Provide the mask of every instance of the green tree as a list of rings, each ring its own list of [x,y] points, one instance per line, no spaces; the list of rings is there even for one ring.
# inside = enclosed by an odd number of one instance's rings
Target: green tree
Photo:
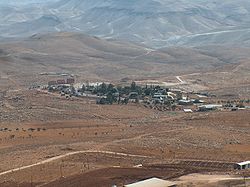
[[[146,96],[150,96],[153,90],[149,87],[147,87],[144,89],[144,93]]]
[[[126,94],[127,95],[131,92],[131,88],[129,86],[125,86],[122,90],[122,94]]]
[[[115,100],[113,95],[112,92],[108,92],[107,96],[107,100],[109,104],[113,104]]]
[[[100,86],[99,92],[103,94],[107,93],[107,85],[104,83],[103,82]]]
[[[83,93],[86,91],[86,87],[83,83],[81,90],[82,94]]]
[[[107,91],[110,92],[114,92],[114,85],[113,84],[109,84],[107,88]]]
[[[136,83],[134,82],[132,82],[130,87],[131,89],[131,91],[136,91]]]

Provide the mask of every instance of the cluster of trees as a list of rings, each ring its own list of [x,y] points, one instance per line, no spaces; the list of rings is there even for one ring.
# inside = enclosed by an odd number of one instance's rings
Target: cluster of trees
[[[217,101],[217,103],[222,104],[223,104],[224,107],[231,107],[235,106],[240,108],[244,108],[246,106],[243,104],[248,104],[250,103],[250,99],[245,99],[243,100],[230,100],[226,101],[220,100],[222,101]]]
[[[82,92],[89,91],[93,94],[102,95],[106,95],[109,93],[115,94],[118,93],[121,95],[128,95],[132,92],[135,92],[139,94],[137,95],[144,96],[153,96],[155,93],[160,92],[163,94],[166,94],[168,90],[169,89],[163,89],[159,86],[149,85],[151,86],[146,85],[145,87],[142,87],[138,85],[134,82],[132,82],[131,85],[122,87],[123,86],[117,86],[117,87],[112,84],[101,83],[103,84],[100,85],[95,87],[96,86],[87,86],[83,85],[81,89],[78,91]]]
[[[94,87],[96,86],[88,86],[82,85],[82,87],[79,91],[83,93],[87,91],[91,92],[93,94],[104,95],[110,92],[113,93],[114,93],[118,92],[114,85],[113,84],[109,84],[103,83],[101,85]]]
[[[250,103],[250,99],[243,99],[241,100],[231,100],[223,101],[223,100],[219,102],[224,103],[231,104],[244,103]]]
[[[137,86],[135,82],[132,82],[130,86],[120,87],[119,85],[117,88],[120,94],[121,93],[123,95],[128,95],[133,92],[139,93],[137,94],[142,97],[145,96],[152,96],[156,93],[160,93],[164,95],[165,94],[169,91],[168,89],[164,89],[159,86],[149,85],[151,86],[146,85],[145,87],[142,87],[138,85]]]
[[[83,91],[87,90],[92,92],[92,94],[96,94],[100,96],[106,96],[106,97],[97,102],[100,104],[112,104],[116,102],[118,102],[118,104],[127,104],[129,100],[130,99],[134,99],[139,102],[139,98],[142,98],[146,96],[152,96],[156,93],[166,94],[168,91],[168,89],[163,89],[159,86],[152,86],[154,85],[142,87],[138,85],[134,82],[133,82],[128,86],[123,86],[125,87],[119,86],[115,87],[113,84],[109,84],[103,83],[100,85],[91,89],[89,89],[84,86],[83,85],[82,91]]]

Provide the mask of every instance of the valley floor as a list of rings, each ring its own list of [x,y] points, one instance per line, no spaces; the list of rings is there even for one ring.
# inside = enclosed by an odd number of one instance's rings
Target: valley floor
[[[63,186],[65,180],[65,186],[70,186],[68,181],[75,186],[81,183],[84,186],[109,186],[115,183],[119,186],[139,180],[155,176],[166,179],[177,180],[181,176],[194,173],[219,174],[230,174],[237,178],[243,175],[232,170],[233,163],[248,160],[250,156],[250,110],[245,110],[233,112],[225,111],[186,114],[180,111],[169,111],[163,112],[146,108],[140,105],[133,104],[125,105],[108,105],[100,106],[88,99],[76,99],[68,100],[38,91],[23,91],[7,92],[7,96],[3,97],[3,104],[1,108],[0,139],[0,176],[1,186]],[[79,181],[89,179],[89,181],[83,184]],[[182,185],[191,183],[185,179]],[[71,183],[73,178],[76,183]]]

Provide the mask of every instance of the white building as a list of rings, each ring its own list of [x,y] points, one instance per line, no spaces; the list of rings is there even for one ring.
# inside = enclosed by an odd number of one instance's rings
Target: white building
[[[222,105],[210,104],[206,105],[199,106],[199,111],[206,111],[215,110],[219,108],[222,108]]]
[[[191,109],[183,109],[185,113],[193,113],[193,110]]]
[[[153,178],[149,179],[135,183],[123,186],[126,187],[176,187],[176,183],[169,181],[164,180],[157,178]]]
[[[235,165],[235,169],[243,170],[248,169],[250,169],[250,161],[246,161],[244,162],[236,163]]]

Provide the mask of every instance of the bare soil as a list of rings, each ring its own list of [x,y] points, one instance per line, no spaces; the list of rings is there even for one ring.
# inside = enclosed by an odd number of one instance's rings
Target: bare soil
[[[0,125],[0,129],[9,128],[0,132],[0,158],[5,161],[0,163],[0,172],[6,171],[33,164],[72,152],[83,151],[89,152],[59,157],[51,161],[15,171],[0,176],[1,185],[10,186],[17,184],[29,186],[31,182],[33,186],[45,184],[66,177],[65,184],[75,179],[79,181],[96,176],[99,172],[99,178],[95,180],[90,180],[91,185],[96,186],[104,184],[133,182],[145,178],[155,176],[170,179],[193,172],[227,172],[231,173],[232,163],[247,160],[250,156],[250,132],[249,128],[250,110],[245,110],[233,112],[226,111],[186,114],[180,111],[173,112],[169,111],[162,112],[146,108],[142,106],[133,104],[125,105],[112,105],[100,106],[88,99],[78,99],[68,100],[40,92],[27,90],[23,91],[7,92],[3,97],[2,118]],[[215,164],[212,171],[210,166],[195,163],[198,161],[228,163],[227,167]],[[145,166],[141,170],[133,167],[141,164]],[[188,161],[192,166],[190,170],[186,168]],[[113,153],[103,153],[95,151],[108,151]],[[126,154],[120,156],[118,153]],[[138,156],[132,157],[128,154]],[[158,166],[152,168],[152,165]],[[53,183],[55,187],[57,182]]]

